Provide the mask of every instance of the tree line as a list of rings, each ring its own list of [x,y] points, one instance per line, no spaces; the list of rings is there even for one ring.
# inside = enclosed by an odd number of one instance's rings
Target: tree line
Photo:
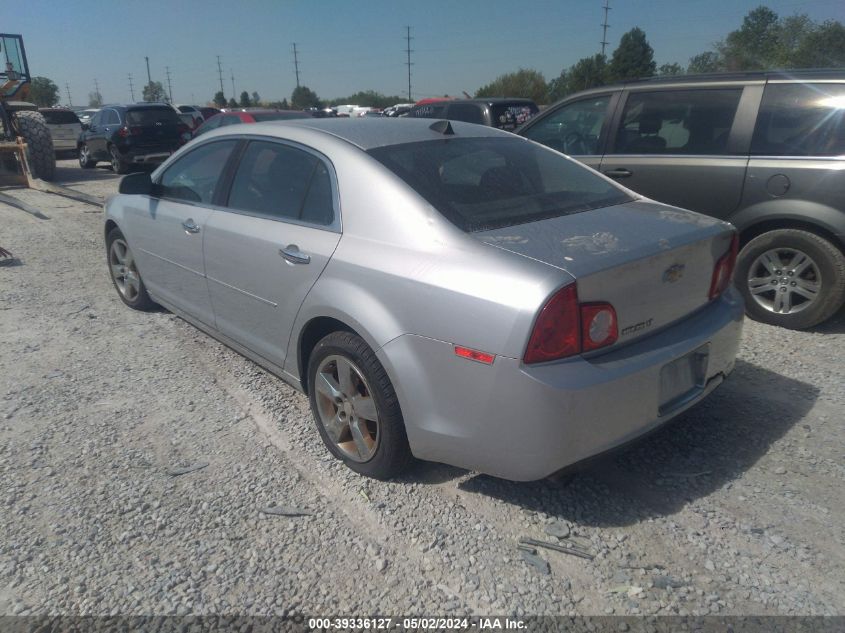
[[[837,20],[814,21],[804,14],[782,17],[766,6],[758,6],[745,16],[740,27],[713,45],[711,50],[704,51],[690,58],[686,66],[676,63],[656,64],[653,50],[643,30],[636,26],[624,34],[609,59],[600,54],[582,58],[549,81],[536,69],[522,69],[501,75],[475,92],[476,97],[504,96],[529,98],[539,104],[552,103],[574,92],[611,83],[655,76],[772,69],[828,68],[845,67],[845,26]],[[404,97],[384,95],[373,90],[361,91],[346,97],[323,100],[307,86],[299,86],[292,92],[290,100],[264,102],[257,92],[242,91],[239,101],[233,98],[226,99],[223,91],[218,91],[211,100],[216,106],[230,108],[258,106],[299,110],[345,104],[382,108],[405,101]],[[60,102],[59,86],[46,77],[34,77],[31,83],[30,100],[42,107],[52,107]],[[143,100],[148,101],[168,101],[168,96],[160,82],[151,82],[143,87]],[[93,91],[89,96],[89,107],[102,106],[102,95]]]

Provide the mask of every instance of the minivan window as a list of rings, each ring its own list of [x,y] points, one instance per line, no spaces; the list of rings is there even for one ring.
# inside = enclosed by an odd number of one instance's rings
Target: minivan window
[[[796,84],[768,84],[765,89],[752,142],[752,154],[770,156],[845,156],[845,84]]]
[[[490,110],[492,126],[500,129],[511,131],[526,122],[539,112],[539,108],[533,103],[500,103],[491,105]]]
[[[450,221],[464,231],[471,232],[515,225],[628,202],[632,199],[627,192],[580,164],[546,148],[516,137],[509,138],[471,137],[418,142],[374,148],[368,152],[402,179]]]
[[[633,92],[628,96],[612,154],[658,154],[719,155],[726,154],[728,139],[742,92],[741,88]]]
[[[602,127],[605,121],[611,95],[603,95],[565,105],[525,131],[524,135],[528,138],[561,152],[572,155],[595,155],[599,153],[598,145]]]
[[[233,140],[209,142],[185,154],[168,167],[159,181],[160,197],[206,204],[211,204],[216,186],[231,152],[237,141]]]
[[[249,145],[242,158],[232,185],[227,207],[277,219],[302,219],[302,212],[307,191],[319,160],[313,154],[288,146],[271,142],[253,141]]]
[[[149,107],[145,108],[130,109],[126,114],[127,124],[131,126],[150,126],[158,124],[178,125],[180,120],[176,111],[168,107]]]
[[[77,124],[80,122],[77,116],[74,112],[65,110],[40,110],[47,124]]]

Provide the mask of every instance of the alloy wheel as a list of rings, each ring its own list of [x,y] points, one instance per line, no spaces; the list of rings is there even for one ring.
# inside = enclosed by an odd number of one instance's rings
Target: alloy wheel
[[[118,238],[112,242],[109,252],[109,264],[112,277],[121,295],[129,302],[133,302],[138,298],[140,291],[140,276],[137,269],[134,258],[125,240]]]
[[[816,301],[821,291],[822,281],[820,270],[814,260],[802,251],[791,248],[777,248],[766,251],[754,260],[748,271],[747,282],[749,291],[755,302],[768,311],[781,314],[794,314],[806,309]]]

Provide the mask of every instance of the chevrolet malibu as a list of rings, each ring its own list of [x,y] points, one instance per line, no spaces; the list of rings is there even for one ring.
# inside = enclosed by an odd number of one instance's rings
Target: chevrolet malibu
[[[329,451],[356,472],[379,478],[393,477],[416,456],[518,481],[538,479],[623,444],[667,422],[711,393],[732,371],[741,331],[743,305],[731,283],[738,239],[730,224],[643,198],[553,150],[497,129],[458,122],[384,119],[308,119],[221,128],[191,142],[152,173],[127,175],[104,211],[108,269],[122,301],[141,311],[159,304],[238,351],[308,395],[318,431]]]

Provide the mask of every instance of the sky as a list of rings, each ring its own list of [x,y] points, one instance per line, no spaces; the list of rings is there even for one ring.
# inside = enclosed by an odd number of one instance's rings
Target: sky
[[[232,75],[236,93],[257,91],[264,100],[288,99],[296,84],[293,49],[296,42],[301,82],[325,99],[347,96],[361,90],[408,96],[406,25],[411,27],[412,100],[430,96],[471,94],[503,73],[529,67],[541,71],[548,81],[580,58],[600,52],[604,0],[305,0],[108,0],[4,0],[0,5],[0,32],[23,34],[32,75],[49,77],[61,87],[62,104],[68,105],[67,84],[73,105],[86,105],[96,82],[106,103],[131,101],[128,74],[132,75],[136,101],[147,78],[145,59],[148,55],[151,77],[166,87],[169,68],[174,103],[206,104],[221,87],[216,56],[220,57],[225,97],[232,97]],[[609,0],[608,56],[623,33],[637,25],[645,31],[658,64],[676,62],[685,66],[691,56],[703,51],[740,25],[744,15],[762,2],[758,0]],[[845,23],[845,0],[769,0],[766,4],[782,16],[805,12],[814,20],[836,19]]]

